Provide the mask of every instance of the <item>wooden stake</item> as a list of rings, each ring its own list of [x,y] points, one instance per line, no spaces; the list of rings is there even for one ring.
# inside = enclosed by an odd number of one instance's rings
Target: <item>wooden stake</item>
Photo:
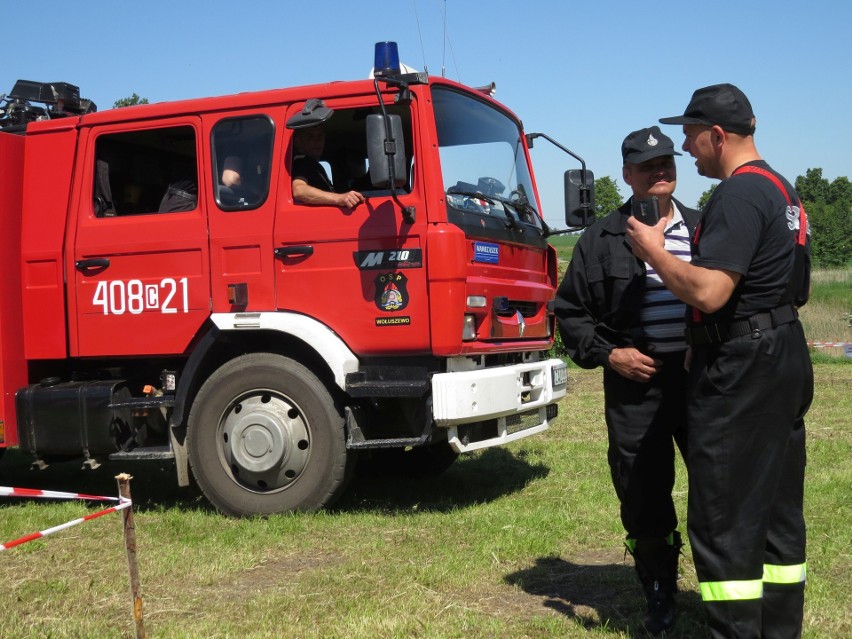
[[[143,606],[140,581],[136,557],[137,548],[132,506],[122,510],[124,536],[130,581],[133,611],[137,639],[146,639],[146,635],[143,620]],[[130,501],[131,495],[129,483],[132,478],[129,474],[123,473],[116,476],[120,496]]]

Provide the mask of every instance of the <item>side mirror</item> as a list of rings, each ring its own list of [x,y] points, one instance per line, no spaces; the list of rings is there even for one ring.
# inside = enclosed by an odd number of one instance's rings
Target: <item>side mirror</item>
[[[366,125],[367,145],[370,179],[373,186],[379,188],[395,188],[404,186],[407,180],[406,161],[402,123],[399,115],[393,115],[369,114],[367,118]]]
[[[593,223],[595,218],[594,201],[594,176],[592,171],[583,169],[579,170],[567,170],[564,175],[565,205],[565,224],[570,227],[584,228]]]

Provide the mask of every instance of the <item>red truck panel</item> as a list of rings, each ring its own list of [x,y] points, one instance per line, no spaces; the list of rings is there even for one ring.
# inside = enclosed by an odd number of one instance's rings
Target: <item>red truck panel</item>
[[[0,297],[3,301],[3,309],[0,313],[0,390],[2,397],[0,404],[0,448],[17,444],[16,418],[14,397],[16,390],[26,383],[26,369],[23,352],[20,274],[20,215],[24,158],[24,137],[0,133],[0,161],[4,167],[0,174],[0,221],[3,231],[0,235],[0,270],[4,274],[0,279]]]
[[[77,137],[74,118],[61,130],[55,130],[50,133],[27,134],[26,142],[25,174],[23,180],[23,207],[21,240],[24,324],[27,328],[23,340],[27,359],[44,359],[63,358],[67,356],[63,251]]]

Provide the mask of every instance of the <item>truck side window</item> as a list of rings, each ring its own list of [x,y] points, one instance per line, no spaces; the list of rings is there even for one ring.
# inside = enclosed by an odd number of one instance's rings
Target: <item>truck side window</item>
[[[319,126],[324,130],[325,139],[321,156],[315,159],[322,165],[330,180],[330,189],[337,193],[344,193],[351,190],[378,195],[389,193],[385,190],[377,189],[371,183],[367,155],[366,117],[370,114],[379,112],[377,108],[354,108],[350,109],[334,109],[334,115]],[[413,156],[411,114],[408,106],[387,105],[388,113],[399,114],[402,119],[405,147],[409,157],[408,166],[412,168]],[[294,140],[291,150],[292,155],[290,167],[292,173],[295,159],[300,155]],[[412,184],[412,177],[410,171],[403,190],[410,192]]]
[[[223,119],[214,126],[212,134],[212,152],[214,183],[214,199],[222,210],[242,210],[256,208],[265,202],[268,196],[270,181],[270,173],[274,136],[274,125],[269,117],[261,115]]]
[[[195,130],[188,125],[149,130],[102,134],[97,138],[95,150],[96,161],[93,194],[93,205],[96,217],[109,217],[138,214],[165,213],[195,210],[198,200],[198,177]]]

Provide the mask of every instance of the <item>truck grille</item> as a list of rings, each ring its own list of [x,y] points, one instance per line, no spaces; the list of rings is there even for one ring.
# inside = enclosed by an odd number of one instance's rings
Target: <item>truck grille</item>
[[[495,310],[496,314],[501,317],[514,317],[517,311],[518,311],[526,318],[535,316],[538,310],[538,304],[535,302],[516,300],[508,300],[507,303],[500,308]]]

